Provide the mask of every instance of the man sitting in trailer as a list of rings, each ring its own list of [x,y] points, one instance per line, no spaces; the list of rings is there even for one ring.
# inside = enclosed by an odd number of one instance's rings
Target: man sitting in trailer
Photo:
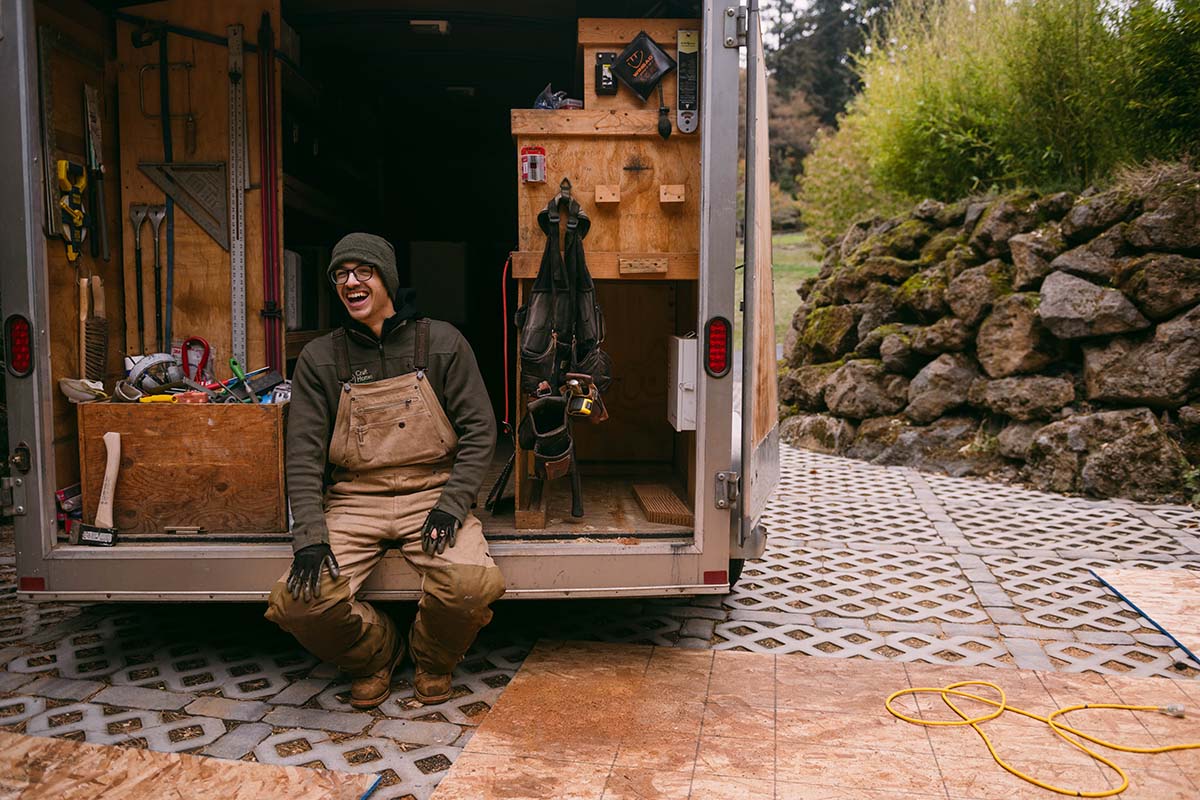
[[[493,454],[496,432],[492,408],[471,348],[453,325],[417,317],[413,290],[400,288],[393,247],[379,236],[352,232],[336,244],[327,273],[351,320],[346,326],[310,342],[299,355],[293,376],[286,451],[286,476],[293,519],[294,564],[272,589],[266,617],[294,635],[310,652],[352,675],[351,706],[373,709],[389,697],[392,672],[405,656],[404,639],[390,618],[356,596],[388,546],[397,546],[422,579],[422,594],[407,646],[415,665],[415,699],[425,704],[443,702],[451,695],[451,672],[492,614],[489,606],[505,592],[504,579],[489,554],[480,522],[470,511]]]

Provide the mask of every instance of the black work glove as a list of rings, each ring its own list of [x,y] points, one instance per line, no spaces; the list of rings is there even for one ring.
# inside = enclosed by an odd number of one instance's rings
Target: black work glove
[[[422,549],[427,555],[442,554],[448,546],[452,548],[455,544],[459,522],[453,515],[435,508],[429,512],[422,530]]]
[[[327,567],[332,578],[337,579],[341,572],[329,545],[325,542],[304,547],[295,553],[291,570],[286,585],[295,600],[303,598],[305,602],[320,597],[320,576],[322,568]]]

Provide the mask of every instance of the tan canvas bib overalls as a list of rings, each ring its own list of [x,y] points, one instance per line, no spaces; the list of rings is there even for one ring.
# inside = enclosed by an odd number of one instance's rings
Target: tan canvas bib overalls
[[[287,573],[273,586],[266,617],[294,635],[306,649],[354,677],[369,675],[384,666],[396,648],[398,633],[392,620],[356,595],[389,546],[397,546],[422,579],[422,595],[411,631],[411,653],[416,663],[431,673],[449,673],[493,615],[488,606],[504,593],[504,580],[488,552],[480,521],[469,513],[458,532],[456,544],[440,554],[427,555],[421,547],[421,527],[449,479],[458,438],[423,370],[427,363],[428,320],[417,323],[414,372],[374,382],[352,385],[344,330],[334,333],[334,346],[342,388],[328,454],[334,482],[327,488],[324,501],[329,543],[341,570],[338,580],[322,571],[319,598],[295,601],[286,588]]]

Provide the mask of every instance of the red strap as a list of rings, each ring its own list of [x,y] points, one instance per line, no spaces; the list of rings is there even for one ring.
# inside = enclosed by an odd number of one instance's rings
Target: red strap
[[[504,424],[505,432],[511,435],[512,431],[510,416],[510,391],[509,382],[508,345],[509,321],[507,286],[507,276],[511,263],[511,254],[502,269],[501,285],[502,295],[502,314],[504,379],[504,405],[505,409]]]

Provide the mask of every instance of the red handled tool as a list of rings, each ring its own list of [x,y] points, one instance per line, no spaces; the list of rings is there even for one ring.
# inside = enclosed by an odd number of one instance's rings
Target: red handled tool
[[[193,336],[185,339],[181,346],[181,363],[184,376],[195,381],[200,381],[210,356],[210,345],[203,337]],[[199,362],[193,375],[190,371],[189,358],[189,350],[192,345],[200,346],[201,352]]]

